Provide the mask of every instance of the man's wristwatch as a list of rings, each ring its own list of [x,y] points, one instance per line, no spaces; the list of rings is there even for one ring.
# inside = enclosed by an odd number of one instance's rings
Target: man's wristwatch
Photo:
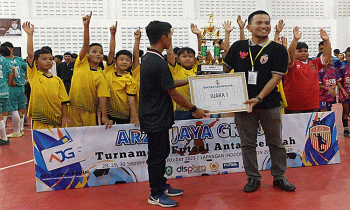
[[[260,104],[264,101],[258,96],[254,97],[257,98],[259,100],[259,104]]]
[[[189,111],[191,112],[195,112],[197,109],[198,108],[194,105]]]

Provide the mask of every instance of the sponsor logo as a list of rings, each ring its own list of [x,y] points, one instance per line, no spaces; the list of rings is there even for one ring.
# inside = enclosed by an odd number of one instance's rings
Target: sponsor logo
[[[331,146],[332,142],[331,133],[331,129],[329,126],[325,125],[318,125],[310,127],[310,137],[312,146],[318,153],[322,154],[326,152]]]
[[[68,142],[64,144],[63,144],[50,148],[41,151],[44,161],[48,170],[49,171],[69,165],[79,162],[83,161],[84,159],[81,154],[82,154],[81,146],[78,146],[76,143],[72,142]]]
[[[231,162],[227,163],[223,163],[223,169],[235,168],[239,168],[239,162]]]
[[[189,174],[199,173],[203,173],[206,172],[206,166],[199,166],[194,165],[190,166],[180,166],[175,170],[180,173],[183,172],[187,172]]]
[[[218,80],[214,81],[216,82],[216,85],[220,85],[220,81]]]
[[[240,51],[239,55],[240,53],[240,58],[243,59],[245,59],[247,57],[248,53],[249,52],[244,52]]]
[[[212,172],[218,171],[219,165],[217,162],[211,162],[209,166],[211,167],[209,168],[213,171]]]
[[[260,63],[263,64],[267,63],[268,59],[268,55],[267,54],[263,54],[265,55],[262,55],[260,59]]]
[[[316,70],[315,66],[311,64],[310,67],[314,70]]]
[[[168,176],[171,176],[173,173],[173,167],[171,166],[166,166],[165,170],[165,174]]]

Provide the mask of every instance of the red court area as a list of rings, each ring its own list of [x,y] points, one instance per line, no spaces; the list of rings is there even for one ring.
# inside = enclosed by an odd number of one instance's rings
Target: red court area
[[[333,108],[336,114],[336,119],[340,149],[341,164],[287,169],[286,175],[291,183],[297,186],[296,192],[284,192],[272,186],[272,178],[269,171],[262,171],[262,185],[255,193],[244,193],[243,188],[246,183],[246,173],[239,173],[188,178],[174,179],[167,181],[174,187],[184,189],[184,195],[173,198],[180,203],[176,209],[196,209],[200,210],[207,209],[242,209],[246,210],[253,209],[297,209],[320,210],[325,209],[329,210],[350,209],[350,169],[349,138],[344,138],[341,120],[341,104],[335,104]],[[33,153],[30,130],[27,125],[24,137],[11,139],[10,146],[0,146],[0,210],[15,209],[72,209],[76,210],[85,209],[160,209],[163,207],[148,205],[149,187],[147,182],[126,184],[49,192],[36,193]],[[13,132],[10,122],[7,129],[8,134]]]

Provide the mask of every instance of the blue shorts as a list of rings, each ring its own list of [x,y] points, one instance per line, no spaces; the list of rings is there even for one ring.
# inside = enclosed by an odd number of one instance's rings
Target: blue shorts
[[[15,111],[26,108],[26,98],[25,93],[24,86],[20,86],[18,87],[9,87],[9,104],[8,106],[9,110],[7,111]]]
[[[331,111],[332,106],[332,102],[327,102],[321,101],[320,103],[319,110],[324,110]]]
[[[0,113],[8,112],[9,111],[8,108],[8,103],[9,99],[7,98],[0,98]]]

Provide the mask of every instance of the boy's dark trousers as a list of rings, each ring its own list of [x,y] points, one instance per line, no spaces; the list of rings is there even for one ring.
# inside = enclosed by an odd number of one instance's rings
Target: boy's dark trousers
[[[164,191],[167,179],[164,177],[165,173],[166,159],[170,153],[169,130],[152,133],[147,133],[148,139],[148,158],[147,162],[148,166],[149,182],[151,190],[151,196],[155,196]]]

